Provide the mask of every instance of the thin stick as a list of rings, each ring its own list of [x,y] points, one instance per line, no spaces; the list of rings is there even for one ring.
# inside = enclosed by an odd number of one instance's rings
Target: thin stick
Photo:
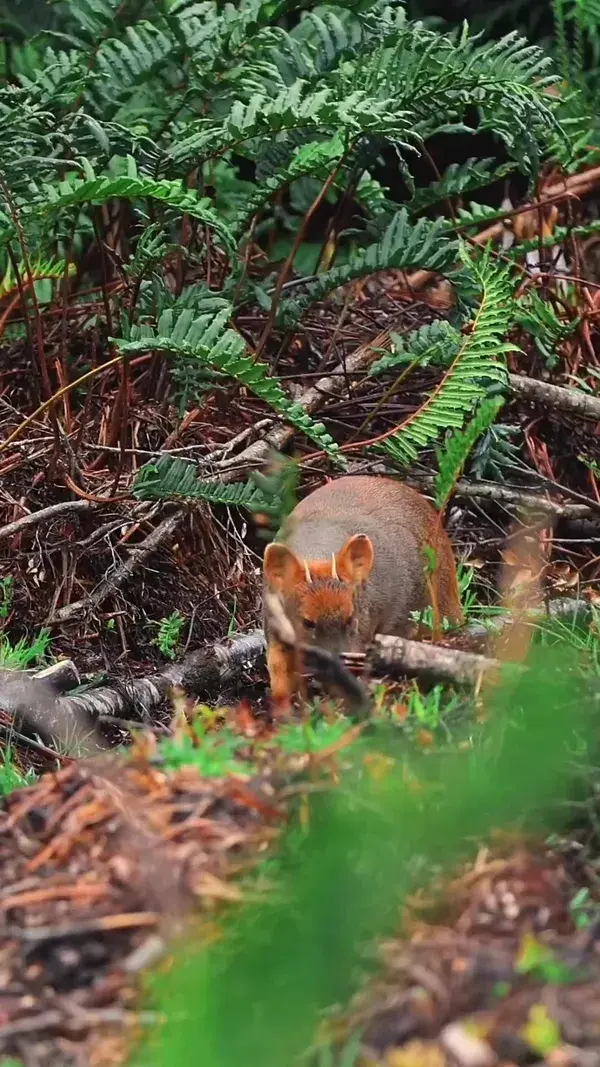
[[[121,354],[95,368],[64,386],[46,400],[13,431],[0,445],[1,454],[38,416],[58,402],[66,393],[103,372],[121,363],[125,356]]]

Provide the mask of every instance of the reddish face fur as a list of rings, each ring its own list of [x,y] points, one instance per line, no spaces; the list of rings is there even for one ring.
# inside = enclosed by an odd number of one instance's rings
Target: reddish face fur
[[[264,570],[267,584],[282,596],[285,612],[293,625],[299,640],[315,644],[332,652],[351,651],[355,642],[357,631],[357,619],[355,599],[357,588],[368,577],[373,563],[373,549],[370,540],[362,535],[356,535],[347,542],[334,560],[301,560],[285,545],[274,543],[266,549]]]

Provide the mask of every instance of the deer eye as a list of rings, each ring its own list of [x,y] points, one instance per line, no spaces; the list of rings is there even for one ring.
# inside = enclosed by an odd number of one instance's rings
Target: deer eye
[[[303,625],[305,629],[310,631],[315,630],[316,626],[316,622],[311,619],[303,618]]]

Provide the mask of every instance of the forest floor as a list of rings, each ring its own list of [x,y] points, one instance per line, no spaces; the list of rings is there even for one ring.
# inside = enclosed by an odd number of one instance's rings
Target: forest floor
[[[135,742],[129,755],[114,754],[101,771],[93,762],[50,753],[23,729],[19,738],[8,710],[0,720],[6,762],[0,830],[1,937],[0,1051],[32,1065],[89,1063],[96,1067],[122,1062],[153,1013],[139,993],[140,976],[169,953],[169,939],[191,913],[205,922],[223,907],[235,908],[286,824],[291,781],[309,782],[314,767],[332,789],[353,736],[349,723],[331,749],[284,743],[269,717],[264,662],[249,662],[222,691],[206,693],[202,738],[187,733],[166,701],[152,718],[101,724],[110,744]],[[83,689],[156,674],[189,652],[251,630],[260,618],[261,529],[231,509],[142,502],[131,497],[131,482],[140,466],[161,452],[206,461],[208,471],[248,469],[243,452],[272,428],[272,416],[243,390],[227,387],[191,407],[181,381],[176,404],[164,357],[146,356],[132,362],[128,449],[112,444],[116,381],[108,370],[89,392],[63,400],[58,430],[45,413],[32,420],[0,455],[0,611],[3,665],[30,669],[51,656],[74,660]],[[397,1067],[547,1063],[553,1067],[600,1066],[600,848],[594,820],[586,815],[553,842],[501,840],[425,898],[413,900],[397,940],[385,943],[380,972],[348,1007],[344,1028],[361,1031],[363,1061]],[[600,571],[597,536],[600,490],[594,470],[573,461],[598,428],[575,413],[513,397],[502,419],[523,436],[525,451],[502,483],[486,482],[492,494],[458,493],[449,512],[448,528],[463,565],[470,621],[490,617],[501,563],[517,585],[532,577],[542,582],[544,599],[570,595],[595,604]],[[353,461],[353,444],[383,435],[414,409],[438,379],[436,368],[424,368],[390,393],[385,379],[347,370],[353,358],[387,330],[404,333],[441,315],[444,292],[410,292],[403,276],[393,273],[351,287],[342,310],[329,302],[309,315],[303,333],[292,340],[273,334],[268,357],[294,398],[327,378],[319,415]],[[600,343],[593,307],[584,329],[551,370],[537,349],[510,355],[510,371],[563,386],[600,369]],[[17,341],[2,348],[0,421],[5,441],[36,408],[27,345]],[[444,716],[420,722],[408,683],[388,689],[389,705],[411,742],[426,747],[453,741]],[[510,547],[524,525],[520,503],[534,492],[547,506],[530,530],[544,561],[541,575]],[[320,483],[327,465],[305,442],[298,446],[305,490]],[[83,336],[78,369],[93,365],[104,339],[96,329]],[[237,324],[248,336],[259,336],[265,321],[257,315]],[[481,652],[482,640],[447,635],[451,645]],[[48,324],[46,348],[60,354],[60,327]],[[425,486],[432,470],[425,457],[415,475]],[[475,715],[475,705],[465,700],[461,713]],[[510,445],[510,431],[494,447]]]

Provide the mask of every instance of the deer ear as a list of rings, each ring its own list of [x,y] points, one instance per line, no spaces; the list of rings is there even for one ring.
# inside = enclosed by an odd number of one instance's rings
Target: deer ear
[[[264,556],[264,574],[267,584],[273,589],[281,593],[288,591],[300,583],[306,581],[306,572],[302,563],[290,548],[281,543],[273,542],[267,546]]]
[[[372,568],[374,560],[374,550],[372,542],[368,536],[363,534],[358,534],[351,537],[341,549],[336,558],[336,569],[341,580],[354,584],[360,584],[367,580]]]

